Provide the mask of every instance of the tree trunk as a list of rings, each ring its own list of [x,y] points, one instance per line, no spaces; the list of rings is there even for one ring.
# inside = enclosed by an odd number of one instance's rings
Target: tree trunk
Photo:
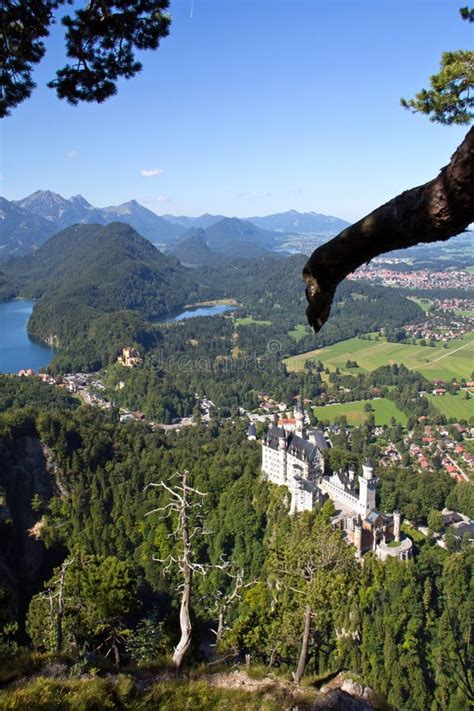
[[[474,219],[474,128],[471,128],[451,159],[450,163],[441,170],[439,176],[423,185],[402,193],[343,231],[336,237],[314,251],[303,270],[303,277],[306,282],[306,294],[308,302],[307,315],[310,324],[317,333],[328,318],[336,287],[349,273],[378,255],[396,249],[406,248],[422,242],[445,240],[464,231]]]
[[[58,604],[56,620],[56,653],[61,653],[63,644],[63,633],[62,622],[64,614],[64,592],[65,576],[67,568],[72,561],[65,560],[61,568],[61,572],[59,581],[58,600]]]
[[[181,512],[182,520],[182,534],[183,546],[182,569],[184,580],[180,611],[180,622],[181,638],[173,653],[173,661],[177,669],[180,669],[185,656],[189,650],[191,644],[192,626],[190,614],[190,607],[192,588],[192,581],[191,554],[189,536],[188,506],[186,482],[186,473],[183,476],[183,500]]]
[[[219,611],[218,620],[218,624],[216,633],[215,646],[216,649],[221,639],[224,632],[225,624],[225,617],[227,609],[228,608],[224,607]]]
[[[311,622],[311,606],[308,604],[305,609],[305,620],[303,636],[301,649],[299,661],[297,669],[293,674],[293,678],[295,683],[299,684],[303,675],[305,670],[308,650]]]
[[[117,641],[114,641],[112,648],[113,650],[115,663],[117,667],[120,666],[120,652],[119,647]]]

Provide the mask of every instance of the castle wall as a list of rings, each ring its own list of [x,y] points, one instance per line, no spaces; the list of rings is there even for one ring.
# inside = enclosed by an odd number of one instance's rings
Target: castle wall
[[[336,486],[326,479],[321,479],[319,483],[319,487],[323,493],[327,493],[330,498],[335,502],[338,502],[355,512],[358,511],[359,506],[359,502],[357,498]]]
[[[287,454],[286,463],[287,467],[286,476],[288,481],[291,481],[294,477],[299,476],[305,479],[309,479],[309,467],[308,463],[302,461],[293,455]]]
[[[286,484],[286,453],[281,450],[276,450],[267,446],[262,446],[262,469],[268,480],[275,484],[282,485]]]

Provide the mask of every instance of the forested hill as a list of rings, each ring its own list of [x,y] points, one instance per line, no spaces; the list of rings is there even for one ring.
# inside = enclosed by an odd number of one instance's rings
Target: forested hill
[[[6,285],[13,279],[23,295],[38,299],[46,293],[74,296],[82,303],[102,311],[111,311],[123,308],[137,309],[151,316],[160,315],[184,302],[180,290],[185,271],[174,257],[165,256],[148,241],[139,235],[128,225],[116,222],[106,226],[98,225],[75,225],[64,230],[52,237],[34,254],[6,263],[3,268]]]
[[[194,266],[204,265],[211,266],[225,265],[232,261],[244,259],[277,258],[279,254],[272,252],[279,238],[276,233],[261,229],[247,221],[234,218],[224,218],[218,222],[209,226],[205,229],[198,227],[191,227],[181,238],[172,250],[182,263]]]
[[[0,299],[20,296],[37,300],[28,328],[30,334],[61,350],[61,366],[57,357],[54,365],[61,370],[95,370],[115,360],[123,345],[135,345],[143,351],[151,350],[159,345],[160,349],[181,350],[187,342],[183,328],[163,327],[158,322],[189,304],[207,300],[229,298],[238,301],[238,317],[244,317],[245,328],[241,327],[238,319],[231,321],[217,317],[198,327],[209,335],[206,339],[198,338],[202,348],[214,338],[219,339],[219,356],[230,357],[237,338],[240,353],[254,356],[266,353],[269,340],[277,342],[280,358],[381,328],[395,328],[419,317],[420,308],[415,304],[388,288],[345,282],[336,295],[332,317],[317,338],[306,324],[306,301],[301,273],[306,258],[301,254],[286,258],[276,255],[251,259],[242,255],[217,267],[187,268],[174,256],[164,255],[126,224],[114,223],[108,225],[75,225],[54,236],[32,255],[4,262],[0,271]],[[297,325],[299,329],[297,341],[290,334]]]

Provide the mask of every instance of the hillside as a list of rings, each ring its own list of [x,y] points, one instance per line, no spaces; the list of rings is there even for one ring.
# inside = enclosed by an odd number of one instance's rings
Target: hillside
[[[246,221],[235,218],[223,218],[219,222],[212,224],[206,229],[198,227],[191,227],[171,250],[184,266],[205,266],[214,267],[231,263],[232,261],[244,259],[258,259],[270,257],[277,243],[278,235],[258,228]]]
[[[179,260],[185,266],[216,266],[224,261],[223,257],[210,249],[207,243],[205,230],[193,227],[187,231],[183,237],[173,247],[171,251]]]
[[[169,222],[150,210],[140,205],[135,199],[118,206],[111,206],[100,209],[100,214],[106,223],[117,221],[129,224],[140,234],[154,243],[161,244],[165,244],[172,243],[182,235],[185,230],[183,226]]]
[[[1,226],[0,249],[0,260],[29,253],[37,247],[55,232],[55,227],[43,217],[30,213],[14,203],[0,197],[0,214]]]
[[[249,258],[266,256],[266,252],[272,250],[277,244],[278,235],[266,230],[261,229],[247,221],[236,218],[225,218],[207,228],[206,233],[207,243],[210,249],[226,256],[240,258],[244,257]]]
[[[193,288],[193,282],[175,257],[164,255],[129,226],[121,223],[113,223],[107,226],[93,225],[75,225],[54,236],[32,255],[7,262],[0,277],[0,295],[6,297],[21,296],[38,299],[28,326],[30,334],[61,348],[75,352],[82,352],[93,342],[91,353],[106,353],[108,357],[115,357],[117,348],[127,340],[149,345],[154,342],[153,329],[147,320],[160,318],[184,305],[189,298]]]

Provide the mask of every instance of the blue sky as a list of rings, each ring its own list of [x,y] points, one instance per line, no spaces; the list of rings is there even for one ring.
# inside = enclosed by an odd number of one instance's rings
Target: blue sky
[[[472,46],[472,27],[458,18],[459,0],[171,0],[172,30],[156,53],[143,53],[144,70],[136,79],[121,82],[118,95],[102,105],[69,106],[44,86],[64,60],[60,28],[56,28],[47,41],[48,53],[34,75],[38,86],[31,99],[18,107],[2,124],[2,195],[16,200],[38,189],[50,189],[67,197],[80,193],[96,206],[118,204],[134,198],[159,214],[167,213],[196,215],[206,211],[244,217],[294,209],[335,215],[353,221],[403,190],[433,178],[462,139],[467,129],[434,125],[426,118],[409,114],[398,105],[401,96],[410,97],[427,83],[429,75],[437,70],[441,51]]]

